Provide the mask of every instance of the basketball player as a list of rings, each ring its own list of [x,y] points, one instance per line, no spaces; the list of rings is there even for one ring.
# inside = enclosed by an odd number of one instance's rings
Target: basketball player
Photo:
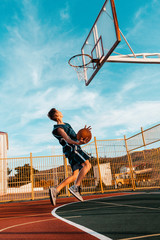
[[[54,108],[53,108],[49,111],[48,116],[49,118],[57,123],[53,128],[52,134],[58,139],[63,148],[63,152],[68,159],[71,167],[72,169],[72,175],[63,180],[56,188],[52,187],[49,188],[49,192],[50,198],[52,205],[56,205],[56,200],[57,196],[62,188],[63,188],[70,183],[75,181],[75,184],[69,188],[70,193],[75,196],[78,200],[83,201],[83,199],[80,193],[80,185],[83,179],[91,167],[91,165],[89,161],[90,156],[85,152],[81,149],[80,145],[84,144],[87,142],[88,138],[84,139],[80,139],[78,142],[76,135],[77,135],[70,125],[71,124],[65,123],[63,121],[63,115],[61,112]],[[91,127],[89,125],[88,130],[91,130]]]

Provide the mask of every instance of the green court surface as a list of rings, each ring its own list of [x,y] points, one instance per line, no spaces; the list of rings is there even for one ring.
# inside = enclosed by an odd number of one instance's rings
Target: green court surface
[[[118,196],[102,198],[92,200],[88,200],[83,202],[78,202],[60,207],[56,210],[56,214],[61,217],[65,219],[88,228],[105,236],[103,239],[139,239],[156,240],[160,239],[160,192],[151,192],[149,193],[143,193],[132,195]]]

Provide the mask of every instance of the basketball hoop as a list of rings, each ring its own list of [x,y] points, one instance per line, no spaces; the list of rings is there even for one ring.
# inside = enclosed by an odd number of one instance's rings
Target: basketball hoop
[[[83,80],[85,81],[87,77],[86,76],[86,72],[88,68],[94,69],[95,67],[94,63],[98,63],[99,60],[97,59],[93,59],[90,55],[86,54],[79,54],[77,55],[76,55],[70,58],[68,62],[71,67],[77,72],[78,78],[79,80]]]

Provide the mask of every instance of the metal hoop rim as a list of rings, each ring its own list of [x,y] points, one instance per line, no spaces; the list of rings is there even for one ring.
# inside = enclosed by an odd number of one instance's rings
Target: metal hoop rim
[[[88,54],[78,54],[73,56],[69,59],[68,64],[72,67],[79,68],[84,67],[88,65],[92,62],[93,58]],[[80,55],[81,57],[84,56],[91,58],[89,59],[91,60],[87,63],[82,65],[74,65],[70,63],[72,59],[76,58],[74,57],[79,57]]]

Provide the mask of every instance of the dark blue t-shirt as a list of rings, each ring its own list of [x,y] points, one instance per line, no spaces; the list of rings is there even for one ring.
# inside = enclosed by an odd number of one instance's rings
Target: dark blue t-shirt
[[[77,135],[73,129],[70,124],[66,123],[62,124],[60,124],[54,125],[54,127],[52,133],[56,138],[60,141],[63,137],[57,134],[57,130],[58,128],[62,128],[66,133],[73,141],[77,141]]]
[[[69,148],[65,145],[63,145],[61,141],[63,138],[62,136],[57,134],[57,130],[58,128],[62,128],[66,133],[73,141],[77,141],[77,135],[73,129],[70,125],[71,124],[65,123],[64,124],[60,124],[54,125],[54,127],[52,133],[59,141],[60,143],[63,147],[63,152],[66,156],[67,157],[68,157],[73,153],[75,146],[76,145],[72,144],[67,143],[68,146],[70,146]],[[81,148],[78,144],[77,146],[76,144],[77,149],[81,149]]]
[[[68,144],[68,143],[64,145],[62,144],[63,138],[63,137],[57,134],[57,130],[58,128],[62,128],[70,138],[74,141],[78,141],[77,139],[77,135],[73,129],[68,123],[63,123],[65,124],[60,124],[54,125],[52,133],[59,141],[60,143],[63,147],[63,152],[68,159],[72,169],[72,171],[76,171],[74,170],[78,169],[80,170],[82,167],[81,163],[82,164],[85,160],[89,159],[90,156],[82,150],[80,145],[70,144]]]

